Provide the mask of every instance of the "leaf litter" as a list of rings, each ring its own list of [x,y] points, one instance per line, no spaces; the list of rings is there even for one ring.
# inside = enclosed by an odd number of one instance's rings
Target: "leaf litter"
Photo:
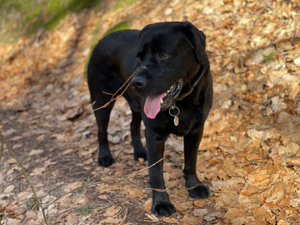
[[[92,9],[76,14],[68,14],[54,30],[23,38],[15,44],[0,44],[0,101],[1,113],[0,130],[19,157],[24,157],[32,147],[49,133],[55,132],[31,152],[24,162],[24,166],[39,195],[44,206],[50,204],[46,210],[46,214],[52,224],[217,224],[296,224],[299,220],[300,146],[300,77],[299,71],[300,39],[297,27],[299,19],[299,1],[245,1],[239,0],[213,1],[140,1],[128,7],[113,12],[114,4],[109,2],[107,11],[99,13]],[[151,194],[147,170],[135,172],[145,168],[145,163],[133,161],[133,151],[129,137],[130,121],[129,108],[125,100],[119,98],[112,113],[108,131],[110,144],[116,163],[108,168],[97,167],[97,129],[94,115],[88,114],[76,121],[79,116],[91,111],[88,89],[84,79],[84,66],[93,37],[97,40],[110,28],[124,20],[128,21],[132,29],[140,29],[149,23],[177,20],[189,20],[206,34],[207,49],[214,81],[214,105],[206,123],[202,142],[199,148],[197,174],[202,182],[211,187],[211,198],[200,200],[190,199],[184,187],[184,178],[181,170],[183,164],[182,139],[172,136],[167,140],[164,162],[164,175],[171,200],[177,208],[176,214],[169,218],[154,217],[151,213]],[[0,167],[0,217],[4,224],[43,224],[43,217],[35,203],[31,208],[25,206],[32,198],[32,194],[20,170],[4,147]],[[88,205],[99,206],[85,215],[75,211]],[[101,25],[95,33],[94,28],[101,18]],[[79,188],[85,184],[96,184],[88,187]],[[77,190],[66,195],[60,195],[75,189]],[[130,184],[126,181],[124,177],[130,177]],[[61,127],[65,130],[56,133]]]

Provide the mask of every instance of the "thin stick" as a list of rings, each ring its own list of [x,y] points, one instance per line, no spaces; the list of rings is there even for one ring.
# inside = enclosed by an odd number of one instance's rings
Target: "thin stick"
[[[9,146],[6,141],[4,137],[0,131],[0,136],[1,142],[5,144],[10,153],[17,162],[17,163],[22,170],[23,175],[24,175],[26,180],[30,187],[39,206],[42,211],[43,216],[46,224],[49,225],[47,218],[45,214],[44,208],[43,208],[39,199],[32,184],[31,183],[23,166],[20,162],[18,158]]]
[[[118,97],[122,96],[127,89],[130,85],[130,83],[129,83],[119,96],[113,98],[113,97],[119,90],[112,96],[111,100],[102,106],[95,109],[92,111],[96,111],[106,107],[113,101],[117,99]]]
[[[125,214],[123,220],[118,224],[121,225],[125,220],[128,212],[128,208],[126,208]]]
[[[135,71],[124,83],[113,95],[111,99],[113,99],[118,92],[127,84],[136,73],[138,71],[139,67],[135,70]],[[125,88],[127,89],[129,85]]]
[[[4,143],[1,142],[0,156],[0,160],[1,160],[3,151],[4,149]]]
[[[132,175],[127,178],[127,180],[131,178],[132,176],[141,171],[148,169],[152,167],[163,160],[163,158],[162,158],[150,166],[137,171],[135,171]]]

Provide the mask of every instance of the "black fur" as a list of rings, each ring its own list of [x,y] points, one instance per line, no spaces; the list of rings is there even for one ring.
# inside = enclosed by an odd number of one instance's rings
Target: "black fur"
[[[213,95],[212,80],[209,67],[209,62],[205,50],[205,35],[189,22],[165,22],[149,25],[141,30],[123,30],[112,33],[99,41],[93,52],[88,65],[88,81],[92,102],[97,102],[92,106],[95,109],[107,103],[112,97],[102,92],[115,93],[138,67],[140,67],[132,79],[132,83],[124,95],[129,104],[132,111],[131,133],[134,150],[134,159],[142,158],[149,161],[149,166],[163,158],[164,144],[169,134],[184,136],[184,153],[185,161],[184,172],[186,179],[186,186],[189,188],[196,187],[188,191],[192,198],[207,198],[210,193],[209,188],[200,182],[196,174],[196,164],[198,147],[202,138],[204,123],[211,108]],[[180,79],[184,81],[181,93],[186,93],[192,89],[196,79],[202,75],[201,79],[190,94],[185,96],[183,100],[174,102],[180,110],[179,119],[179,126],[173,124],[174,117],[170,116],[168,110],[159,112],[155,119],[148,119],[143,110],[146,97],[150,95],[158,95],[167,91],[174,83]],[[107,130],[110,113],[114,102],[105,108],[95,111],[96,118],[98,125],[99,153],[98,162],[100,166],[110,166],[114,161],[108,146],[107,135]],[[170,201],[167,192],[153,191],[153,201],[152,212],[158,215],[171,216],[176,210]],[[166,189],[163,177],[163,161],[149,169],[150,182],[152,189]],[[146,128],[147,152],[140,141],[140,125],[142,119]],[[162,58],[160,53],[168,54]]]

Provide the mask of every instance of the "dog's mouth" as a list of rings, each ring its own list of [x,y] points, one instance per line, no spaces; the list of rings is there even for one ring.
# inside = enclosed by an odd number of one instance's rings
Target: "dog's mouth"
[[[161,111],[167,110],[171,105],[172,104],[174,99],[179,95],[182,89],[183,84],[183,80],[181,79],[177,81],[168,89],[168,90],[160,95],[152,96],[148,96],[146,99],[144,107],[144,111],[147,117],[153,119],[155,118],[157,114]]]

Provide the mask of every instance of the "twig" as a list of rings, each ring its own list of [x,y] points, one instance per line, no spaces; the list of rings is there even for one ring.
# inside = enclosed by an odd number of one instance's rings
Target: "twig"
[[[28,218],[27,215],[26,217],[23,221],[21,225],[24,225]]]
[[[278,95],[287,89],[288,87],[287,86],[285,87],[278,92],[274,94],[271,96],[269,96],[269,98],[273,98],[274,96]]]
[[[136,73],[139,69],[139,66],[135,71],[124,83],[113,95],[111,99],[113,99],[118,92],[127,84]],[[126,90],[127,89],[129,85],[126,85],[128,86],[124,89]],[[125,92],[123,91],[121,95]]]
[[[296,55],[300,54],[300,52],[282,52],[284,53],[280,53],[280,55],[291,54],[296,54]]]
[[[96,182],[98,183],[91,184],[83,185],[72,190],[68,192],[66,192],[62,194],[52,201],[47,205],[42,208],[45,209],[55,202],[59,199],[65,195],[70,194],[68,193],[72,193],[82,188],[87,187],[91,187],[96,186],[102,182]]]
[[[292,42],[293,43],[297,35],[297,26],[300,20],[300,17],[295,24],[295,32],[293,37]]]
[[[46,224],[49,225],[47,218],[45,214],[44,208],[43,208],[39,199],[32,184],[31,183],[23,166],[20,162],[18,158],[9,146],[6,141],[0,130],[0,138],[2,143],[5,144],[10,153],[17,162],[17,163],[22,170],[23,174],[24,175],[26,180],[30,187],[39,206],[42,211],[43,216]]]
[[[114,96],[119,90],[112,96],[111,100],[102,106],[95,109],[92,111],[96,111],[103,108],[107,107],[111,102],[115,100],[119,97],[122,96],[127,89],[130,85],[130,83],[129,83],[119,96],[115,97]]]
[[[78,121],[80,119],[86,115],[98,110],[99,110],[108,106],[111,102],[115,100],[119,97],[123,95],[130,85],[130,82],[128,85],[127,83],[132,79],[131,78],[136,74],[137,70],[138,72],[139,66],[136,70],[124,83],[114,94],[108,93],[103,91],[104,94],[107,94],[112,96],[109,102],[108,102],[102,106],[95,109],[90,112],[87,112],[82,115],[75,120],[74,122]],[[126,85],[126,83],[127,85],[120,95],[119,94],[116,98],[115,95]],[[95,101],[91,104],[93,105],[97,102]]]
[[[128,210],[128,208],[126,208],[125,214],[123,220],[118,224],[120,225],[125,221],[127,216]]]
[[[127,180],[134,176],[135,174],[141,171],[148,169],[152,167],[163,160],[163,158],[162,158],[150,166],[147,167],[140,170],[136,171],[130,176],[127,178]]]
[[[109,92],[102,91],[102,93],[113,96],[113,94],[111,93],[107,93]]]
[[[251,29],[247,34],[247,35],[251,34],[259,17],[262,15],[265,10],[272,2],[273,1],[269,1],[259,12],[256,19],[254,21]]]
[[[1,144],[0,155],[0,159],[1,161],[3,151],[4,149],[4,143],[2,142],[0,142]]]
[[[119,178],[104,180],[107,181],[124,181],[131,185],[132,186],[141,190],[153,190],[159,192],[166,192],[171,189],[170,188],[164,189],[146,188],[142,188],[136,185],[131,181],[129,179],[132,177],[130,176],[126,178]],[[72,190],[68,192],[66,192],[62,194],[52,201],[47,205],[42,208],[45,209],[62,197],[67,194],[72,193],[76,191],[85,187],[91,187],[96,186],[99,184],[103,183],[105,181],[102,181],[91,184],[83,185]],[[150,166],[147,167],[142,169],[135,172],[133,173],[137,173],[146,169],[148,169],[152,167],[158,163],[163,160],[163,158],[161,159]],[[184,190],[188,190],[196,188],[199,185],[195,185],[195,186],[188,188],[183,188]]]

